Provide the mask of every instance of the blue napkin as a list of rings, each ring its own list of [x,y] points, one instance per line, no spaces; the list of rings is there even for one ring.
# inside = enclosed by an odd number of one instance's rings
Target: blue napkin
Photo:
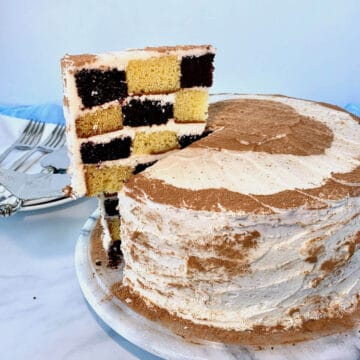
[[[37,121],[41,121],[46,123],[65,124],[62,106],[58,104],[52,103],[47,104],[37,105],[16,105],[8,106],[0,105],[0,114],[6,115],[18,118],[25,119],[31,119]]]
[[[345,108],[348,112],[352,113],[358,116],[360,116],[360,104],[356,104],[350,103],[346,105]]]

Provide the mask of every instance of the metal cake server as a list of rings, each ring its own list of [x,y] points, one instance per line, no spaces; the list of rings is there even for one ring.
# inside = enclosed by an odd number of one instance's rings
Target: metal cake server
[[[0,169],[0,184],[8,191],[1,193],[0,201],[0,216],[6,216],[11,215],[20,209],[23,205],[25,201],[30,201],[36,199],[58,197],[65,196],[62,189],[70,183],[70,177],[66,174],[41,173],[33,174],[20,173],[12,170],[4,169]]]
[[[67,148],[64,146],[57,150],[56,150],[49,154],[40,161],[40,165],[48,172],[57,174],[58,173],[64,174],[69,165],[69,158],[67,152]]]

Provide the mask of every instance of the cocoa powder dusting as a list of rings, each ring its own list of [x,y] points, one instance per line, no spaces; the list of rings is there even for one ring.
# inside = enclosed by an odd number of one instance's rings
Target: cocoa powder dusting
[[[360,230],[356,234],[347,237],[344,242],[340,243],[335,250],[336,256],[325,261],[320,265],[320,269],[323,273],[313,281],[312,287],[317,287],[321,282],[323,280],[330,274],[340,270],[342,266],[347,264],[354,254],[356,246],[360,244]]]
[[[273,154],[283,154],[306,155],[321,154],[330,147],[333,140],[333,133],[326,125],[311,118],[300,115],[291,107],[275,101],[265,100],[251,100],[239,99],[218,102],[210,105],[209,110],[209,125],[214,132],[205,138],[194,143],[189,147],[223,149],[239,151],[264,151]],[[158,179],[153,179],[143,174],[138,175],[130,180],[127,184],[127,195],[141,202],[145,193],[153,202],[196,210],[220,212],[225,209],[229,211],[262,214],[274,214],[277,209],[295,209],[303,206],[308,210],[316,210],[328,208],[328,200],[338,200],[348,196],[353,197],[360,196],[360,166],[348,173],[335,173],[323,185],[316,188],[288,190],[269,195],[246,195],[224,189],[210,189],[192,190],[176,187]]]
[[[75,196],[73,192],[72,187],[69,185],[65,186],[62,190],[63,192],[66,197],[70,197],[75,198]]]
[[[102,229],[101,225],[100,220],[98,220],[92,232],[92,237],[90,251],[90,255],[92,262],[96,264],[98,261],[102,264],[107,264],[108,262],[108,257],[101,240],[102,238]]]
[[[332,173],[332,178],[336,181],[340,181],[345,182],[351,184],[360,183],[360,166],[357,166],[354,170],[348,173]]]
[[[76,67],[82,67],[85,65],[91,64],[97,60],[97,55],[91,54],[83,54],[79,55],[66,55],[62,60],[62,65],[64,70],[68,65]]]
[[[69,101],[68,97],[64,96],[63,99],[63,105],[64,107],[69,108]]]
[[[317,237],[307,242],[307,258],[304,260],[310,263],[317,263],[318,259],[319,256],[325,253],[325,247],[323,244],[319,244],[319,242],[323,242],[326,238],[327,237]]]
[[[259,325],[245,331],[227,330],[209,326],[196,324],[191,321],[181,318],[153,304],[149,304],[137,293],[130,288],[119,283],[113,285],[111,289],[113,294],[135,311],[150,320],[158,323],[168,328],[186,340],[192,342],[198,342],[202,340],[238,344],[256,345],[260,346],[295,343],[314,339],[336,333],[346,332],[355,328],[358,324],[358,320],[360,316],[360,306],[350,313],[339,312],[331,318],[324,317],[314,320],[305,320],[301,326],[286,328],[279,324],[272,327],[263,326]],[[292,315],[298,310],[293,309]]]
[[[306,209],[311,210],[323,209],[327,207],[327,204],[319,200],[313,198],[301,192],[294,190],[284,190],[286,191],[279,192],[272,195],[253,195],[253,197],[263,204],[276,208],[282,209],[297,208],[304,206]]]
[[[206,250],[209,251],[214,250],[217,255],[225,258],[230,259],[243,260],[248,257],[250,250],[257,247],[257,239],[260,238],[260,233],[256,230],[249,232],[247,231],[242,233],[215,235],[214,240],[210,239],[206,246]],[[197,244],[196,248],[200,247]]]
[[[242,234],[237,234],[235,238],[237,240],[235,241],[240,241],[244,249],[253,248],[255,248],[257,245],[257,239],[260,238],[260,233],[256,230],[255,230],[244,235],[246,236],[242,236]]]
[[[248,272],[250,268],[249,264],[240,260],[235,260],[223,259],[214,257],[202,258],[194,256],[189,256],[187,263],[187,272],[190,276],[194,271],[195,273],[202,272],[206,273],[219,272],[219,270],[225,275],[239,275]]]
[[[183,207],[198,210],[207,210],[217,212],[221,212],[224,208],[233,211],[241,211],[262,214],[272,214],[273,211],[256,200],[249,196],[223,189],[207,189],[194,191],[187,189],[181,189],[166,183],[161,180],[147,178],[144,174],[139,174],[130,179],[127,183],[125,191],[128,196],[140,202],[144,193],[153,201],[178,207]]]
[[[130,238],[131,238],[131,241],[138,245],[140,245],[148,249],[153,249],[153,246],[150,245],[148,241],[146,236],[142,233],[138,231],[134,231],[136,232],[133,232]]]
[[[170,46],[150,47],[145,47],[144,50],[147,51],[154,51],[162,53],[167,53],[172,51],[183,50],[202,49],[210,50],[212,46],[208,45],[177,45],[175,46]],[[131,51],[138,50],[142,50],[140,49],[135,49]]]
[[[290,106],[271,100],[260,100],[239,99],[235,100],[226,100],[209,105],[209,121],[212,127],[220,129],[209,136],[193,144],[194,147],[200,147],[244,151],[266,152],[273,154],[313,155],[324,153],[326,149],[330,147],[333,140],[333,133],[326,125],[311,118],[299,114]]]
[[[139,257],[137,253],[135,251],[135,246],[131,246],[130,250],[130,254],[134,262],[139,262]]]

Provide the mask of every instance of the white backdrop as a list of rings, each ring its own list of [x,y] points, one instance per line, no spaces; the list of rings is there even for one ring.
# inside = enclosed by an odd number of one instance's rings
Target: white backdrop
[[[344,105],[348,102],[360,102],[360,0],[246,0],[166,0],[162,1],[116,0],[63,0],[59,1],[41,0],[0,0],[0,103],[31,104],[50,101],[61,101],[62,89],[59,60],[66,53],[100,52],[142,47],[150,45],[193,43],[210,43],[218,47],[214,91],[232,91],[262,93],[280,93]]]

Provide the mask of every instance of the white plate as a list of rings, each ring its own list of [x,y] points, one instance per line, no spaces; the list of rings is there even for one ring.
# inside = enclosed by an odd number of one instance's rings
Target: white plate
[[[31,211],[44,209],[65,204],[72,201],[76,200],[76,199],[69,197],[61,197],[59,198],[50,198],[38,199],[33,201],[27,205],[24,206],[19,209],[19,211]]]
[[[28,120],[20,119],[4,115],[0,115],[0,154],[15,141],[20,135],[27,124]],[[35,199],[31,201],[26,202],[24,206],[18,211],[30,211],[44,209],[64,204],[75,200],[72,198],[62,196],[60,197]],[[8,168],[9,166],[23,154],[23,151],[17,150],[13,150],[5,160],[0,165],[0,167]],[[46,138],[57,124],[47,123],[45,126],[44,132],[42,136],[42,140]],[[33,172],[40,172],[43,168],[37,163],[32,169]],[[30,158],[29,163],[33,160],[35,158]]]
[[[357,330],[351,333],[329,336],[313,341],[301,343],[295,345],[277,346],[260,350],[251,347],[210,342],[200,340],[198,345],[187,342],[167,329],[137,314],[118,299],[109,296],[111,286],[122,279],[122,269],[113,270],[104,266],[93,266],[90,256],[90,241],[92,232],[99,216],[98,209],[89,217],[82,229],[81,234],[78,240],[75,253],[75,266],[79,282],[84,295],[88,302],[101,319],[117,333],[136,345],[154,354],[167,359],[180,360],[189,359],[223,360],[234,359],[249,360],[253,359],[262,360],[300,360],[308,359],[327,360],[331,359],[352,360],[360,360],[360,334]]]

